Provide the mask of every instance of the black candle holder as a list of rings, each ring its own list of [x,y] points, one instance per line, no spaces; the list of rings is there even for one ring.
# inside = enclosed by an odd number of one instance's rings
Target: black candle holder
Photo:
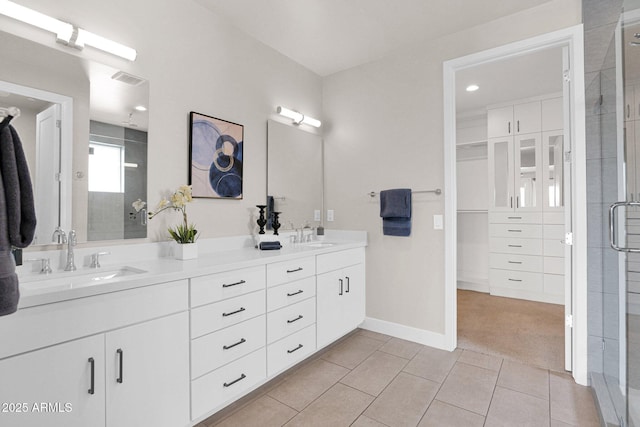
[[[272,225],[272,227],[274,231],[274,235],[278,235],[278,230],[281,226],[280,222],[279,221],[279,216],[281,212],[272,212],[273,216]]]
[[[265,234],[264,226],[266,225],[267,221],[265,217],[265,211],[266,205],[256,205],[256,206],[259,210],[259,217],[257,221],[257,225],[259,226],[259,234]]]

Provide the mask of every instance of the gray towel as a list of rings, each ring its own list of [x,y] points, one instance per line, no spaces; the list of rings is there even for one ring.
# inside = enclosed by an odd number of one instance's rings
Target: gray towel
[[[411,189],[395,189],[391,190],[385,190],[380,192],[380,215],[383,219],[383,234],[394,236],[409,236],[411,231]]]
[[[15,262],[11,253],[11,246],[23,248],[29,245],[34,237],[36,221],[32,187],[28,167],[21,142],[16,131],[9,123],[12,117],[7,117],[0,124],[0,285],[0,316],[10,314],[17,310],[19,298],[19,287],[18,280],[15,270]]]

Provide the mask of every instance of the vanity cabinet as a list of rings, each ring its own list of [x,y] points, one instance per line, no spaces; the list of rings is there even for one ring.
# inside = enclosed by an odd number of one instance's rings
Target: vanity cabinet
[[[317,256],[318,275],[317,280],[317,340],[318,348],[324,347],[354,329],[364,320],[365,312],[365,267],[364,260],[365,256],[363,248],[359,248]]]

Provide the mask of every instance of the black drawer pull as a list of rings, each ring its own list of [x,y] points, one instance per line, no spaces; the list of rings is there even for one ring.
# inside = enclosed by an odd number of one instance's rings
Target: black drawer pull
[[[508,247],[519,248],[523,247],[521,246],[523,245],[515,245],[509,244]]]
[[[239,280],[241,281],[229,284],[223,284],[222,287],[225,288],[226,288],[243,284],[247,283],[246,282],[245,280]]]
[[[509,216],[508,219],[522,219],[522,217],[518,216]]]
[[[116,353],[118,354],[119,360],[119,375],[117,379],[115,380],[119,383],[123,383],[123,350],[121,349],[117,349]]]
[[[522,264],[522,262],[514,261],[508,261],[508,263],[513,264]]]
[[[298,269],[290,270],[285,271],[288,273],[292,273],[300,271],[301,271],[304,269],[301,267],[296,268]]]
[[[508,280],[510,281],[517,282],[522,282],[522,280],[520,279],[513,279],[509,278]]]
[[[346,293],[349,293],[350,291],[350,278],[347,276],[345,277],[347,285],[346,286]]]
[[[339,296],[342,296],[343,294],[343,279],[339,279],[340,289]]]
[[[237,314],[246,310],[244,307],[241,307],[241,308],[235,311],[227,313],[222,313],[222,316],[225,317],[230,316],[236,314]]]
[[[287,293],[288,298],[289,297],[297,295],[303,293],[303,290],[298,290],[297,292],[291,293]]]
[[[508,232],[522,232],[522,230],[516,229],[508,229]]]
[[[241,376],[235,380],[232,381],[228,383],[223,383],[224,388],[225,387],[229,387],[242,380],[246,378],[246,376],[245,374],[241,374]]]
[[[299,320],[303,319],[303,315],[300,315],[296,318],[291,320],[287,320],[287,323],[293,323]]]
[[[90,388],[88,389],[88,393],[92,395],[95,393],[95,363],[94,358],[90,357],[92,358],[87,359],[90,365]]]
[[[229,345],[224,345],[223,348],[225,350],[227,350],[237,346],[241,344],[246,342],[246,339],[242,338],[241,340],[233,344]]]
[[[290,354],[295,352],[302,348],[303,348],[303,344],[299,344],[296,348],[290,350],[286,350],[288,351],[286,352]]]

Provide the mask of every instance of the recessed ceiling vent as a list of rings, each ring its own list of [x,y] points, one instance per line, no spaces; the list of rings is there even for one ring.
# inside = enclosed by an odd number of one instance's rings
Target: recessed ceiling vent
[[[137,86],[145,82],[145,80],[141,78],[127,73],[122,71],[119,71],[112,76],[112,79],[134,86]]]

